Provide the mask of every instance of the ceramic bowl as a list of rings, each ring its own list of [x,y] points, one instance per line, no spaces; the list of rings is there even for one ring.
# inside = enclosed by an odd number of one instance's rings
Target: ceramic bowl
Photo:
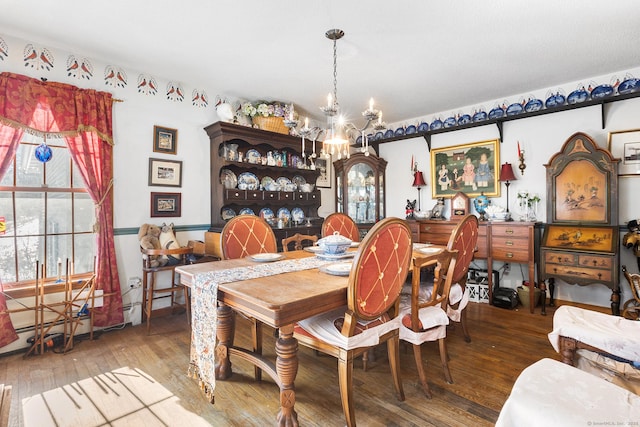
[[[314,188],[314,184],[309,183],[305,183],[300,186],[300,190],[307,193],[312,192]]]
[[[352,240],[346,237],[341,235],[336,231],[333,235],[328,236],[321,239],[317,242],[318,246],[323,249],[324,252],[328,254],[341,254],[345,253],[347,249],[351,246]]]

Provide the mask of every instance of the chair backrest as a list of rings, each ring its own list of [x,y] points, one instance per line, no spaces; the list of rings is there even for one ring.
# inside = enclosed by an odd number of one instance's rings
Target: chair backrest
[[[221,233],[221,244],[223,259],[236,259],[260,253],[273,253],[277,252],[277,247],[275,235],[272,229],[264,219],[254,215],[239,215],[228,221]]]
[[[336,212],[331,214],[325,218],[322,227],[322,231],[321,233],[323,237],[333,235],[336,230],[339,234],[348,238],[355,242],[360,242],[360,236],[358,227],[354,220],[349,216],[343,213]]]
[[[306,241],[314,243],[317,242],[318,238],[316,235],[305,235],[297,233],[292,236],[282,239],[282,246],[283,252],[289,252],[289,244],[294,243],[293,250],[303,250],[302,243]]]
[[[478,235],[478,220],[475,215],[469,214],[463,218],[452,232],[451,236],[448,243],[447,248],[452,251],[457,250],[457,257],[455,267],[453,274],[452,283],[458,283],[464,286],[470,265],[477,247]]]
[[[377,318],[394,307],[397,316],[398,299],[409,270],[411,266],[412,254],[412,233],[405,220],[391,217],[383,220],[374,225],[364,238],[355,257],[349,279],[348,292],[348,313],[352,313],[357,319],[370,320]],[[345,315],[345,322],[349,321]]]

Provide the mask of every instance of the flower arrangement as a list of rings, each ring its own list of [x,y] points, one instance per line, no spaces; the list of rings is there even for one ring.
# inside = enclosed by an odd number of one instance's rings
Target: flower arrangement
[[[254,103],[246,102],[241,105],[241,111],[245,116],[253,118],[257,116],[266,117],[288,117],[292,110],[292,105],[284,104],[276,101],[272,102],[263,101],[259,101]]]

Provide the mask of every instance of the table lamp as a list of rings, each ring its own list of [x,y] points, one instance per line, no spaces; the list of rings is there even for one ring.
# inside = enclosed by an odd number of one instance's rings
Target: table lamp
[[[499,181],[504,182],[506,187],[507,193],[507,205],[506,209],[507,215],[506,221],[512,221],[509,211],[509,191],[510,181],[518,179],[514,174],[513,169],[511,163],[505,162],[501,167]]]
[[[422,210],[421,209],[420,204],[420,191],[422,186],[426,186],[426,183],[424,179],[423,174],[421,171],[415,171],[414,174],[414,180],[412,186],[417,188],[418,192],[418,211]]]

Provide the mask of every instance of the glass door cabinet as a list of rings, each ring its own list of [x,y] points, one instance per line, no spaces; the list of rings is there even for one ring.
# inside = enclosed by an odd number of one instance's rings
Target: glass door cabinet
[[[385,217],[385,195],[384,191],[385,173],[387,162],[383,159],[373,155],[366,156],[362,153],[352,154],[349,159],[344,159],[334,162],[336,185],[336,211],[348,214],[360,226],[361,230],[366,230],[374,223]]]

